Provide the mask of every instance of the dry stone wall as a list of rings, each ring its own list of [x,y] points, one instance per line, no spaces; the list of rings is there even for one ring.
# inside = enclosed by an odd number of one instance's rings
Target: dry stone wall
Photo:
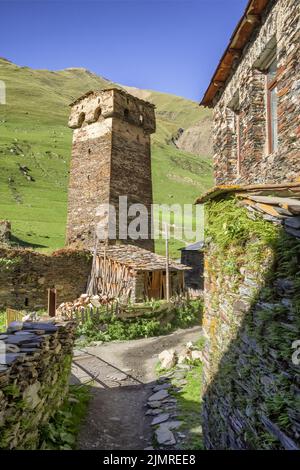
[[[300,12],[298,0],[279,0],[275,2],[270,2],[271,8],[267,8],[257,32],[244,50],[239,65],[227,83],[222,95],[214,104],[214,171],[217,184],[278,182],[291,181],[298,177],[300,172],[299,129],[299,110],[300,90],[299,86],[300,70],[299,60],[300,48]],[[261,69],[264,55],[271,51],[276,46],[277,61],[278,65],[277,73],[278,119],[278,149],[269,155],[267,147],[266,102],[266,75]],[[233,101],[239,101],[240,140],[241,170],[239,175],[237,160],[237,132],[235,123],[234,113],[231,109]]]
[[[57,301],[59,305],[62,302],[71,301],[79,297],[85,291],[87,282],[91,269],[91,254],[85,251],[71,250],[60,250],[50,255],[40,253],[29,250],[8,248],[9,247],[0,247],[0,310],[7,307],[19,309],[24,309],[37,310],[46,308],[48,297],[47,288],[56,288],[57,292]]]
[[[246,209],[238,207],[234,199],[211,201],[206,208],[207,224],[207,246],[205,256],[205,304],[203,326],[206,344],[203,354],[204,378],[203,403],[203,426],[206,449],[300,449],[300,367],[293,359],[293,343],[300,339],[300,297],[299,293],[300,279],[299,273],[300,241],[286,234],[283,229],[259,218],[252,220],[248,217]]]
[[[39,449],[42,445],[42,428],[56,412],[62,404],[68,393],[68,385],[71,366],[72,351],[75,334],[75,324],[71,322],[52,323],[48,322],[26,322],[0,335],[0,449]]]

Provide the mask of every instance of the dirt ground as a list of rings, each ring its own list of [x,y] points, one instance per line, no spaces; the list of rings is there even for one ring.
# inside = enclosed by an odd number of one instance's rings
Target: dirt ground
[[[201,328],[197,326],[193,328],[184,330],[178,330],[170,335],[129,341],[111,342],[76,350],[74,356],[71,382],[75,383],[93,381],[92,394],[88,412],[80,433],[77,447],[81,449],[122,450],[131,449],[135,450],[147,448],[152,445],[152,434],[150,426],[151,417],[145,415],[146,411],[146,403],[156,379],[155,366],[158,360],[158,354],[165,349],[176,348],[190,341],[197,341],[201,335]]]

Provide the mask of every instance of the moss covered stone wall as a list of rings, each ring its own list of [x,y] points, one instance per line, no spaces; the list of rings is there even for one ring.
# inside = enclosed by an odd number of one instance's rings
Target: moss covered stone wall
[[[247,210],[238,206],[234,198],[209,202],[206,206],[206,236],[207,248],[205,256],[205,307],[203,323],[206,344],[203,356],[204,364],[204,434],[206,447],[217,449],[294,449],[300,447],[300,366],[293,363],[293,342],[300,339],[300,241],[285,234],[279,225],[275,225],[260,218],[250,219]]]
[[[21,330],[0,334],[0,449],[37,449],[43,447],[43,426],[48,422],[49,418],[57,412],[67,395],[72,356],[72,350],[75,332],[75,324],[71,322],[53,324],[40,322],[34,323],[26,322]]]

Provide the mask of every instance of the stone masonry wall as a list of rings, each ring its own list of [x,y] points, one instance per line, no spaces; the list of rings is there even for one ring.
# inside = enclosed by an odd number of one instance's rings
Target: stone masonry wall
[[[85,290],[87,282],[91,269],[91,255],[85,251],[71,250],[60,250],[49,255],[22,249],[13,249],[4,247],[0,247],[0,309],[8,307],[19,309],[33,309],[37,310],[47,308],[47,289],[55,287],[57,290],[57,303],[71,301],[79,297]]]
[[[9,221],[5,220],[0,220],[0,243],[5,243],[9,242],[11,235],[11,224]]]
[[[300,366],[293,361],[293,342],[300,339],[300,278],[299,273],[300,241],[283,233],[281,228],[263,220],[250,220],[245,209],[237,207],[234,199],[212,201],[206,206],[207,228],[207,246],[205,256],[205,303],[203,325],[206,344],[203,354],[204,379],[203,400],[203,428],[206,449],[300,449]]]
[[[300,175],[299,122],[300,82],[300,9],[298,0],[278,0],[271,9],[267,9],[257,32],[244,51],[242,58],[237,68],[227,83],[222,95],[214,104],[214,169],[216,184],[280,182],[285,181],[292,181]],[[268,155],[267,142],[266,103],[266,75],[260,68],[265,56],[273,48],[276,43],[278,64],[277,75],[278,83],[277,87],[278,103],[278,150]],[[239,175],[237,161],[237,138],[236,127],[234,123],[234,112],[229,108],[235,100],[239,101],[241,158],[241,170]]]
[[[72,356],[72,351],[75,334],[75,323],[71,322],[60,323],[36,322],[25,322],[20,330],[16,328],[11,328],[4,334],[0,334],[0,449],[37,449],[42,447],[42,428],[56,412],[62,404],[67,395]]]

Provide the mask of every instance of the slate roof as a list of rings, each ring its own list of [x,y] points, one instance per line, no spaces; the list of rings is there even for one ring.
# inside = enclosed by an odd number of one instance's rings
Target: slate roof
[[[202,203],[230,194],[235,196],[239,204],[247,209],[250,217],[255,219],[256,214],[260,214],[264,219],[282,226],[287,233],[300,239],[300,182],[293,183],[269,184],[222,186],[216,186],[197,199],[196,203]]]
[[[166,258],[149,251],[133,245],[112,245],[105,248],[99,248],[96,253],[102,257],[106,256],[107,258],[128,266],[129,267],[137,271],[149,271],[166,270]],[[189,270],[190,268],[178,262],[169,259],[169,271],[180,271]]]

